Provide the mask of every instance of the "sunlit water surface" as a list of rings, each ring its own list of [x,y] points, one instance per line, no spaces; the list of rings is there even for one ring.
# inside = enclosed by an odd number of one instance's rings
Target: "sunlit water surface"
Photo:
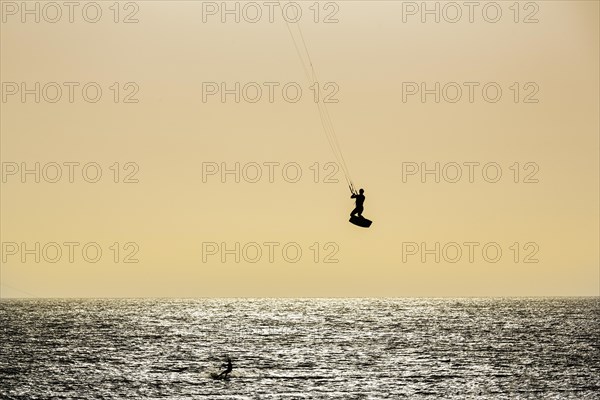
[[[4,300],[0,303],[0,399],[197,399],[503,399],[598,399],[600,388],[600,319],[598,298],[576,299],[220,299],[144,300]],[[220,370],[226,354],[232,356],[234,369],[228,381],[211,379],[211,374]]]

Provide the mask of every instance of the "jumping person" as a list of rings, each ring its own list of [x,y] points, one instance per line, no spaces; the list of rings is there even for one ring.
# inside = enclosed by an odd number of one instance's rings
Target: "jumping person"
[[[362,218],[362,213],[364,209],[363,205],[365,200],[365,196],[363,195],[364,191],[362,188],[359,190],[359,194],[353,193],[351,197],[356,199],[356,205],[355,209],[351,212],[350,216],[352,217],[356,214],[358,214],[358,218]]]

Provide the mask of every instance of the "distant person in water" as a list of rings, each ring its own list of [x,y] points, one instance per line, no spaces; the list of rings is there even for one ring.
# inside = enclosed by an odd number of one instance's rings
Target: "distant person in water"
[[[228,355],[227,358],[227,366],[225,371],[221,372],[218,376],[220,378],[226,379],[233,369],[232,364],[231,358]]]
[[[353,193],[351,197],[356,199],[356,205],[355,209],[351,212],[350,216],[353,217],[356,213],[360,219],[361,217],[362,219],[362,213],[364,210],[363,203],[364,205],[365,198],[364,193],[363,195],[364,191],[362,188],[359,190],[359,194]]]

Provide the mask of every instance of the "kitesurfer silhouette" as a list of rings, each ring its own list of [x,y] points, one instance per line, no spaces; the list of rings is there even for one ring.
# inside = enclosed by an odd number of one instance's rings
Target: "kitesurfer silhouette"
[[[227,379],[229,372],[230,374],[233,368],[231,359],[228,355],[227,357],[227,365],[226,370],[225,370],[218,375],[218,379],[219,378]]]
[[[364,191],[361,187],[358,194],[357,193],[353,193],[351,197],[356,199],[356,205],[355,209],[351,212],[350,216],[353,217],[356,213],[360,219],[361,217],[362,219],[362,213],[364,210],[363,203],[364,205],[365,198],[364,193],[363,195]]]

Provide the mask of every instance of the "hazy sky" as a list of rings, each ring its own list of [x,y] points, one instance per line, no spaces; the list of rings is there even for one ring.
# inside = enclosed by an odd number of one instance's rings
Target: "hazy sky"
[[[196,296],[491,296],[598,295],[600,290],[599,251],[599,2],[583,1],[497,2],[480,2],[472,10],[431,2],[440,15],[422,13],[421,2],[359,1],[320,3],[300,2],[302,31],[325,95],[339,88],[328,108],[348,167],[356,184],[366,190],[365,216],[375,221],[369,230],[356,227],[346,221],[354,205],[340,171],[333,175],[340,183],[325,183],[335,160],[324,134],[313,97],[278,3],[239,3],[240,21],[220,10],[221,2],[181,1],[121,2],[118,11],[111,2],[81,3],[70,12],[38,4],[40,21],[20,8],[25,3],[1,1],[1,152],[3,177],[1,199],[1,297]],[[231,90],[223,102],[219,93],[209,96],[208,88]],[[434,170],[439,162],[439,184],[433,172],[421,177],[422,167]],[[34,173],[21,175],[23,167],[33,170],[39,162],[39,184]],[[289,100],[298,85],[303,91],[297,103]],[[221,176],[222,168],[234,170],[239,165],[239,184],[234,172]],[[263,97],[251,103],[259,86]],[[257,6],[263,17],[253,24]],[[269,22],[269,6],[274,8],[274,22]],[[296,7],[286,8],[292,20]],[[238,81],[240,102],[234,101]],[[63,176],[55,179],[57,163]],[[103,91],[94,104],[98,86]],[[258,164],[263,175],[255,179]]]

